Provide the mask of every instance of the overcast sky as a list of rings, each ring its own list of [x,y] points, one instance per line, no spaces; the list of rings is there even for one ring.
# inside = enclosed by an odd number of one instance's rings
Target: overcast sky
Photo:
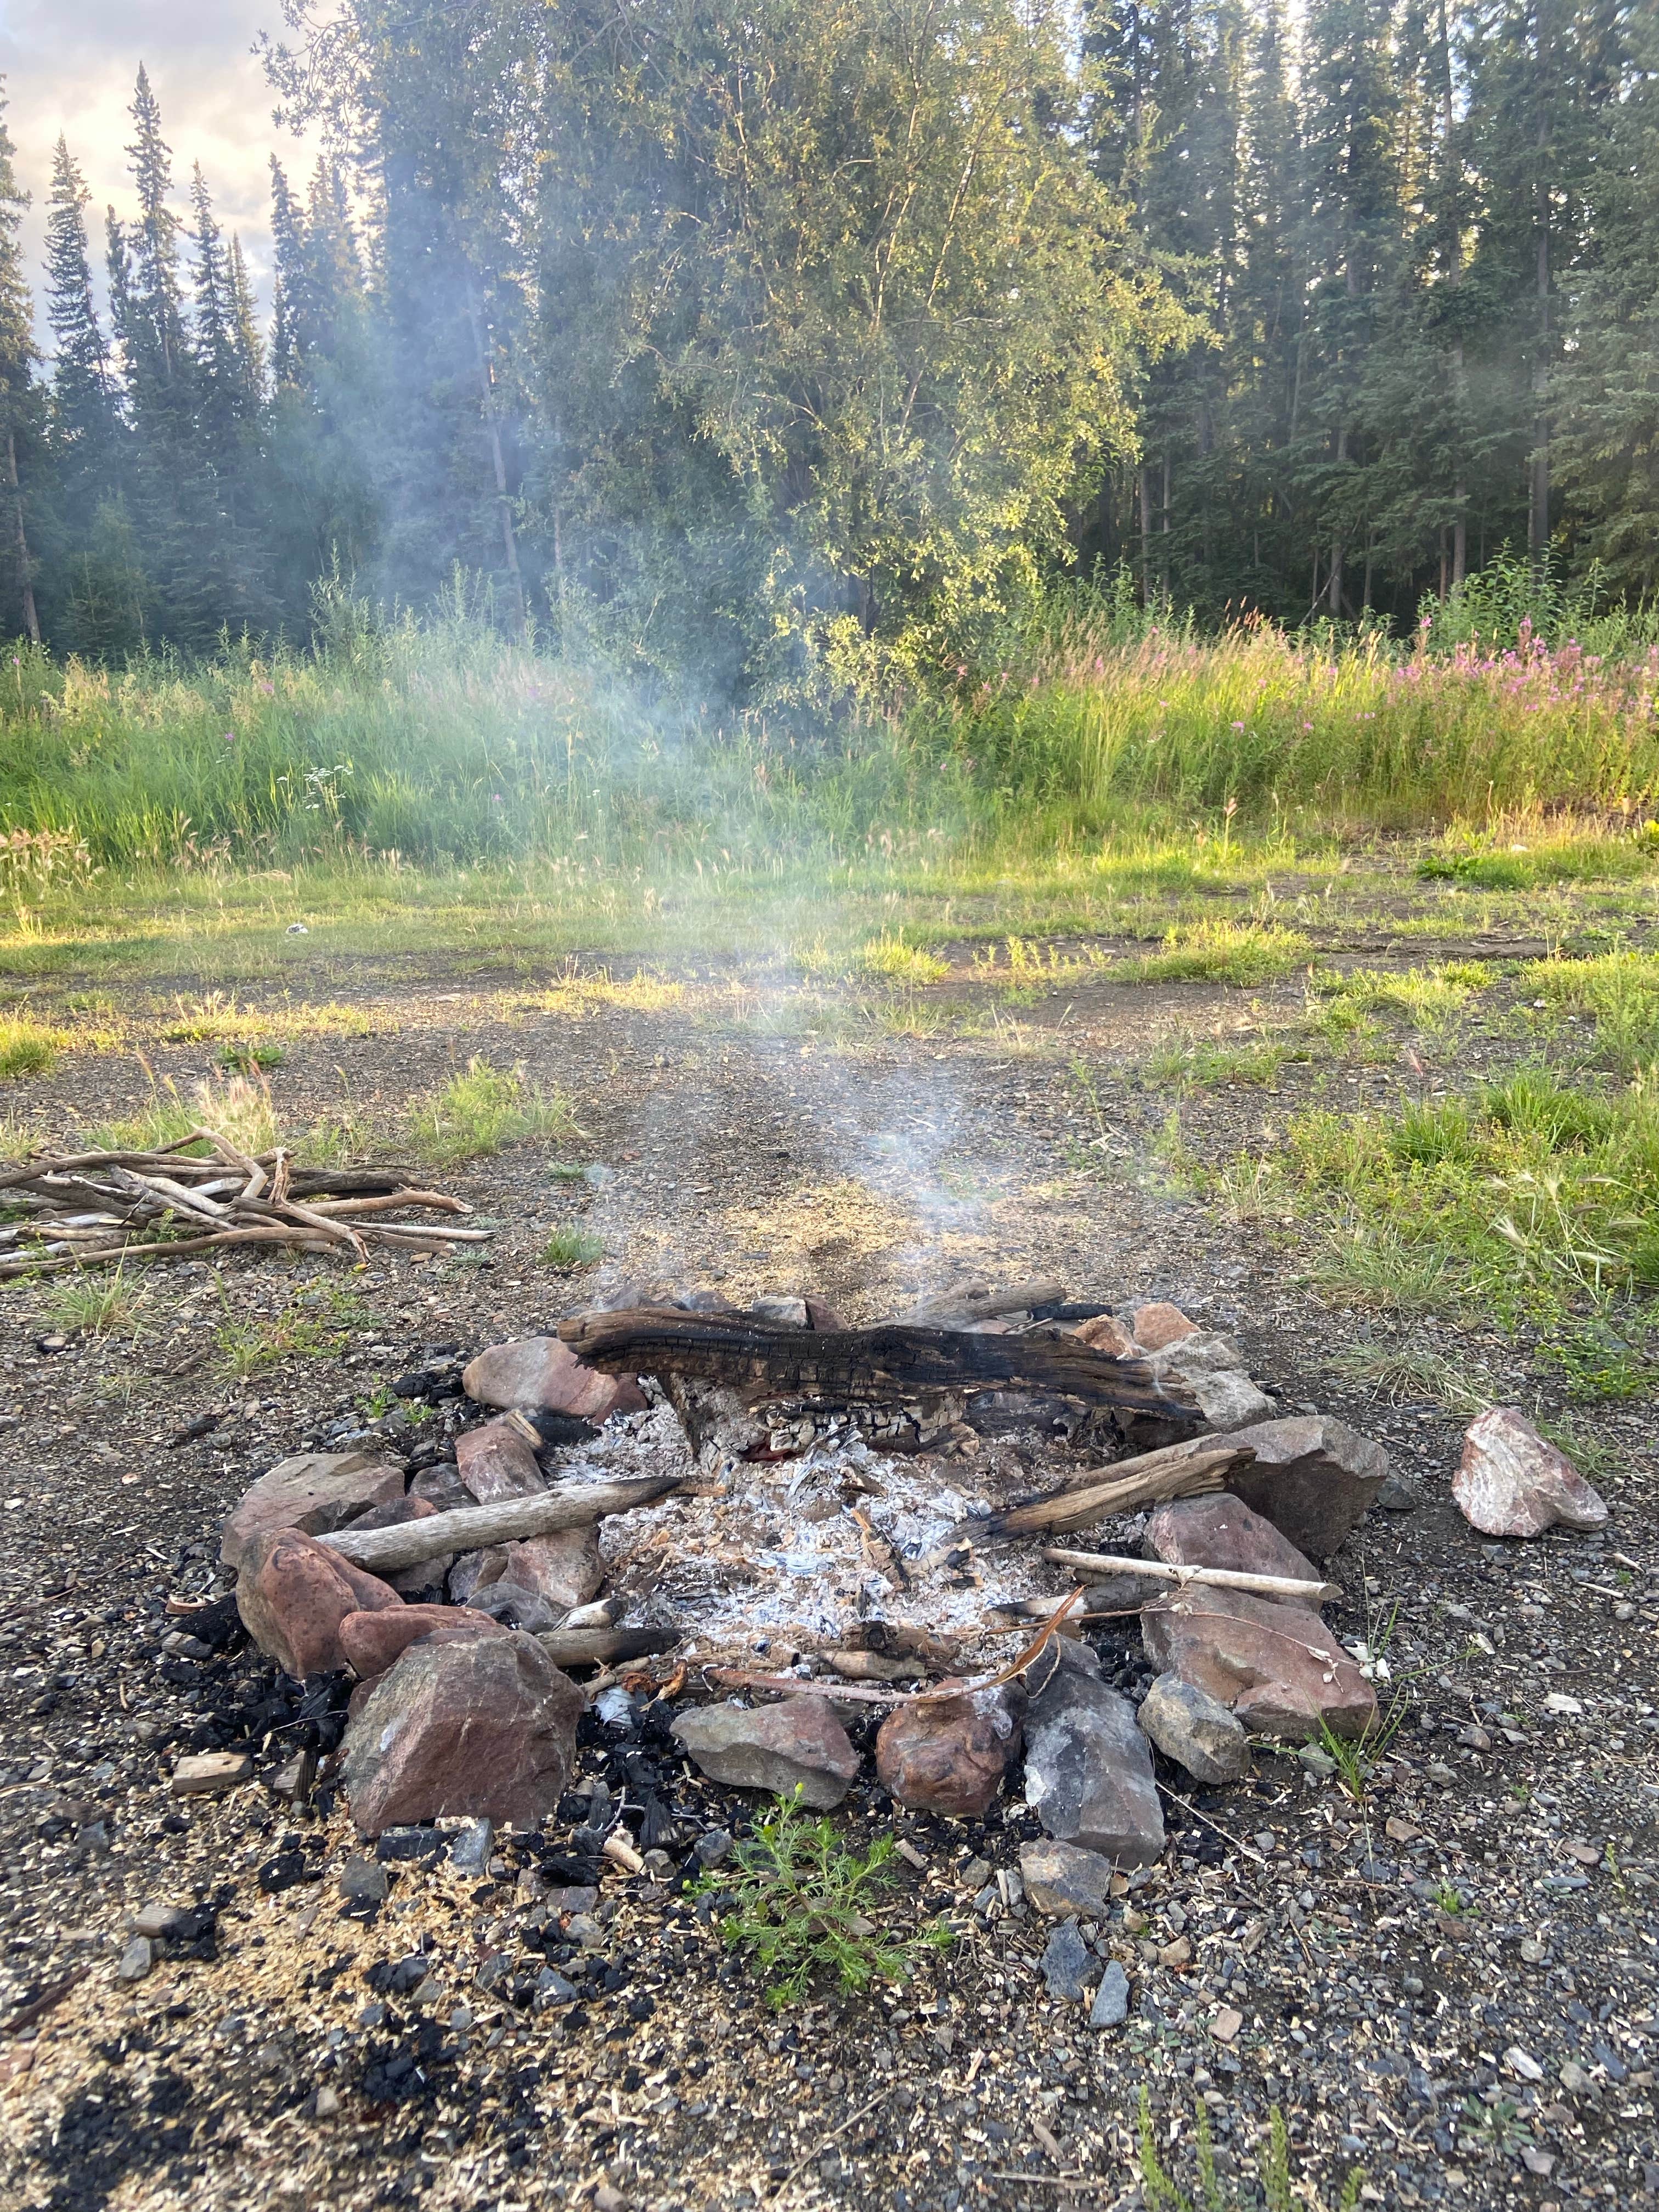
[[[271,123],[273,97],[251,48],[259,30],[283,30],[277,0],[0,0],[0,55],[21,179],[35,198],[26,223],[25,240],[38,289],[44,205],[53,145],[62,130],[94,195],[88,216],[95,258],[101,259],[104,209],[112,203],[124,214],[131,205],[125,149],[133,135],[129,110],[138,64],[145,63],[160,102],[166,138],[173,153],[177,204],[185,212],[192,161],[201,161],[224,228],[240,232],[263,299],[267,298],[270,258],[268,156],[276,149],[293,173],[308,172],[313,155]]]

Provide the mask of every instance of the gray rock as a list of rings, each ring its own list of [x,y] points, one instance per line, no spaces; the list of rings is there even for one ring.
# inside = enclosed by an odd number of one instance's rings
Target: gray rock
[[[1216,1784],[1239,1779],[1250,1771],[1250,1756],[1245,1729],[1233,1712],[1203,1689],[1167,1672],[1155,1680],[1139,1709],[1139,1725],[1161,1751],[1202,1783]]]
[[[1075,2001],[1082,1998],[1098,1968],[1098,1962],[1084,1941],[1076,1921],[1072,1918],[1054,1928],[1039,1964],[1050,1995],[1063,2000]]]
[[[482,1875],[487,1869],[494,1843],[494,1827],[490,1820],[481,1818],[469,1820],[457,1831],[451,1846],[451,1864],[460,1871]]]
[[[1066,1641],[1048,1684],[1030,1705],[1026,1726],[1025,1795],[1048,1835],[1131,1866],[1152,1864],[1164,1848],[1164,1830],[1152,1776],[1150,1752],[1127,1701],[1097,1680],[1098,1662],[1086,1648]]]
[[[153,1902],[131,1917],[129,1925],[132,1935],[137,1937],[152,1940],[163,1938],[173,1933],[185,1922],[192,1917],[190,1908]]]
[[[1109,1905],[1112,1864],[1097,1852],[1049,1838],[1023,1844],[1020,1852],[1020,1873],[1026,1897],[1037,1911],[1051,1917],[1103,1917]]]
[[[791,1797],[799,1793],[803,1804],[825,1810],[841,1802],[859,1771],[859,1759],[826,1698],[807,1693],[787,1696],[775,1705],[754,1709],[727,1704],[690,1709],[677,1717],[672,1732],[700,1770],[714,1780]]]
[[[563,1609],[555,1607],[543,1595],[503,1578],[474,1592],[469,1601],[470,1608],[514,1626],[531,1635],[540,1635],[558,1627],[563,1617]]]
[[[594,1702],[593,1710],[599,1720],[605,1724],[618,1727],[632,1733],[638,1725],[639,1707],[631,1694],[620,1685],[613,1685],[602,1692]]]
[[[1229,1472],[1225,1487],[1268,1521],[1300,1551],[1318,1560],[1333,1555],[1374,1501],[1390,1468],[1383,1448],[1328,1415],[1260,1422],[1235,1431],[1231,1441],[1252,1447],[1255,1462]]]
[[[1107,1963],[1090,2012],[1089,2023],[1091,2028],[1103,2030],[1121,2026],[1128,2014],[1129,1984],[1126,1971],[1119,1961],[1113,1960]]]
[[[1416,1488],[1398,1473],[1389,1472],[1374,1498],[1373,1505],[1381,1511],[1404,1512],[1417,1510],[1424,1501]]]
[[[155,1943],[147,1936],[139,1936],[134,1937],[125,1948],[117,1967],[117,1978],[125,1983],[135,1983],[145,1978],[150,1972],[155,1961],[156,1954]]]
[[[574,1984],[555,1970],[547,1967],[538,1975],[535,1990],[535,2000],[538,2008],[545,2009],[566,2005],[574,2001],[577,1992]]]
[[[384,1901],[389,1893],[389,1880],[384,1866],[362,1855],[353,1855],[347,1861],[338,1878],[338,1887],[343,1895],[353,1901]]]
[[[707,1832],[698,1838],[693,1847],[693,1854],[702,1867],[709,1869],[723,1864],[730,1858],[733,1846],[732,1838],[729,1832],[724,1829],[713,1829]]]
[[[806,1303],[802,1297],[780,1295],[769,1295],[756,1298],[748,1310],[756,1319],[797,1328],[808,1327],[809,1318]]]

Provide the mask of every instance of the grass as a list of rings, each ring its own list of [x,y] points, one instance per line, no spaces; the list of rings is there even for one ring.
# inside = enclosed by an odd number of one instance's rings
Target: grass
[[[1401,971],[1356,970],[1337,981],[1315,981],[1310,988],[1310,1018],[1316,1027],[1334,1042],[1351,1041],[1365,1032],[1368,1017],[1382,1014],[1404,1016],[1413,1027],[1431,1033],[1443,1033],[1467,1009],[1473,996],[1490,988],[1496,979],[1491,968],[1479,962],[1453,962],[1429,968],[1410,968]]]
[[[1644,1085],[1595,1092],[1571,1086],[1555,1069],[1534,1061],[1468,1097],[1404,1104],[1395,1111],[1344,1115],[1322,1109],[1294,1116],[1257,1164],[1277,1198],[1326,1222],[1326,1250],[1315,1274],[1350,1297],[1408,1311],[1480,1309],[1513,1325],[1523,1318],[1558,1324],[1659,1287],[1659,1100]]]
[[[0,1016],[0,1078],[15,1079],[51,1073],[60,1053],[68,1048],[73,1040],[67,1032],[24,1015]]]
[[[374,1316],[352,1291],[331,1288],[303,1291],[286,1303],[274,1316],[248,1319],[233,1311],[222,1278],[215,1277],[222,1312],[214,1336],[223,1366],[239,1381],[289,1358],[331,1358],[345,1349],[352,1328],[368,1325]]]
[[[437,1091],[411,1103],[404,1118],[404,1141],[416,1158],[435,1166],[453,1166],[495,1154],[509,1145],[533,1136],[559,1138],[576,1132],[569,1103],[556,1092],[546,1092],[531,1083],[521,1070],[501,1071],[477,1055]]]
[[[153,1151],[175,1145],[198,1126],[209,1127],[251,1156],[275,1149],[280,1139],[278,1122],[268,1088],[258,1074],[233,1073],[200,1082],[185,1099],[171,1080],[152,1084],[149,1098],[136,1114],[100,1125],[84,1133],[90,1146],[113,1150]],[[205,1152],[206,1147],[198,1144],[191,1149]]]
[[[1596,957],[1549,960],[1530,965],[1523,973],[1523,984],[1541,1000],[1558,1027],[1563,1018],[1578,1014],[1594,1024],[1593,1059],[1627,1076],[1652,1069],[1659,1060],[1659,957],[1622,948]]]
[[[63,1332],[95,1339],[136,1334],[148,1292],[125,1278],[123,1266],[119,1262],[112,1273],[93,1271],[61,1277],[47,1295],[42,1310],[48,1324]]]
[[[1276,924],[1212,919],[1188,925],[1176,925],[1165,934],[1164,951],[1121,961],[1112,971],[1118,980],[1144,982],[1209,982],[1251,987],[1280,978],[1310,963],[1314,955],[1313,943],[1302,931]]]
[[[1200,1038],[1188,1030],[1164,1038],[1142,1060],[1136,1072],[1140,1080],[1150,1086],[1182,1091],[1211,1089],[1224,1085],[1267,1086],[1275,1083],[1289,1054],[1287,1047],[1271,1041],[1229,1045],[1214,1039]]]
[[[926,985],[939,981],[950,973],[949,963],[937,955],[907,942],[902,935],[884,932],[860,948],[854,964],[860,972],[899,984]]]
[[[362,1008],[337,1002],[295,1004],[291,1000],[263,1007],[240,1002],[235,991],[214,990],[191,1001],[176,997],[173,1013],[163,1019],[159,1034],[168,1042],[222,1042],[232,1047],[261,1047],[268,1040],[321,1036],[361,1036],[371,1034],[375,1024]]]
[[[941,1923],[903,1936],[885,1931],[871,1917],[891,1881],[890,1863],[896,1848],[891,1836],[878,1837],[864,1853],[848,1848],[828,1819],[808,1820],[797,1804],[783,1802],[736,1851],[734,1866],[706,1877],[700,1888],[728,1899],[730,1908],[721,1923],[725,1940],[750,1962],[764,1980],[768,2003],[779,2009],[803,2000],[815,1978],[832,1975],[845,1993],[860,1993],[878,1979],[902,1984],[927,1957],[949,1947],[952,1936]]]
[[[538,1256],[541,1265],[561,1270],[573,1270],[592,1265],[604,1256],[605,1246],[601,1238],[567,1224],[553,1231],[542,1247]]]
[[[1480,1381],[1456,1361],[1419,1340],[1410,1339],[1397,1346],[1366,1340],[1330,1358],[1332,1370],[1347,1380],[1368,1383],[1396,1403],[1425,1401],[1437,1403],[1463,1419],[1474,1419],[1496,1402]]]
[[[1188,2197],[1167,2166],[1157,2139],[1149,2093],[1141,2089],[1137,2135],[1142,2196],[1148,2212],[1241,2212],[1259,2204],[1264,2212],[1296,2212],[1299,2204],[1314,2201],[1291,2176],[1289,2133],[1281,2106],[1271,2106],[1267,2142],[1260,2146],[1254,2182],[1224,2178],[1218,2166],[1209,2111],[1201,2096],[1195,2100],[1194,2140],[1196,2197]],[[1363,2167],[1349,2171],[1339,2202],[1339,2212],[1356,2212],[1365,2177]]]

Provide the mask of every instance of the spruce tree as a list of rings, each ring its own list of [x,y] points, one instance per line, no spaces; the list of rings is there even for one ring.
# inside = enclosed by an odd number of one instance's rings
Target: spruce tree
[[[116,428],[114,378],[110,350],[95,306],[85,211],[91,196],[62,136],[55,148],[51,189],[47,199],[46,287],[48,320],[53,340],[52,403],[52,435],[61,466],[76,471],[106,470],[112,463]]]
[[[11,559],[13,602],[32,644],[40,645],[41,635],[36,604],[25,489],[20,471],[20,456],[30,459],[40,445],[40,406],[33,371],[38,356],[33,337],[31,297],[18,236],[29,196],[18,184],[14,167],[15,150],[4,119],[7,102],[0,83],[0,458],[10,517],[7,537]]]

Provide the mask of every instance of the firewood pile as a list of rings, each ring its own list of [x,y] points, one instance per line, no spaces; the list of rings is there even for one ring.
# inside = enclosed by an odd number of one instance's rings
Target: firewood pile
[[[89,1150],[76,1152],[44,1147],[0,1176],[0,1191],[9,1212],[25,1207],[27,1218],[0,1226],[0,1278],[188,1256],[241,1247],[277,1246],[364,1258],[370,1243],[426,1254],[486,1241],[489,1232],[446,1220],[406,1219],[407,1215],[466,1216],[472,1209],[452,1194],[423,1188],[408,1168],[384,1164],[347,1169],[301,1167],[282,1147],[252,1157],[216,1131],[198,1127],[170,1146],[154,1151]]]

